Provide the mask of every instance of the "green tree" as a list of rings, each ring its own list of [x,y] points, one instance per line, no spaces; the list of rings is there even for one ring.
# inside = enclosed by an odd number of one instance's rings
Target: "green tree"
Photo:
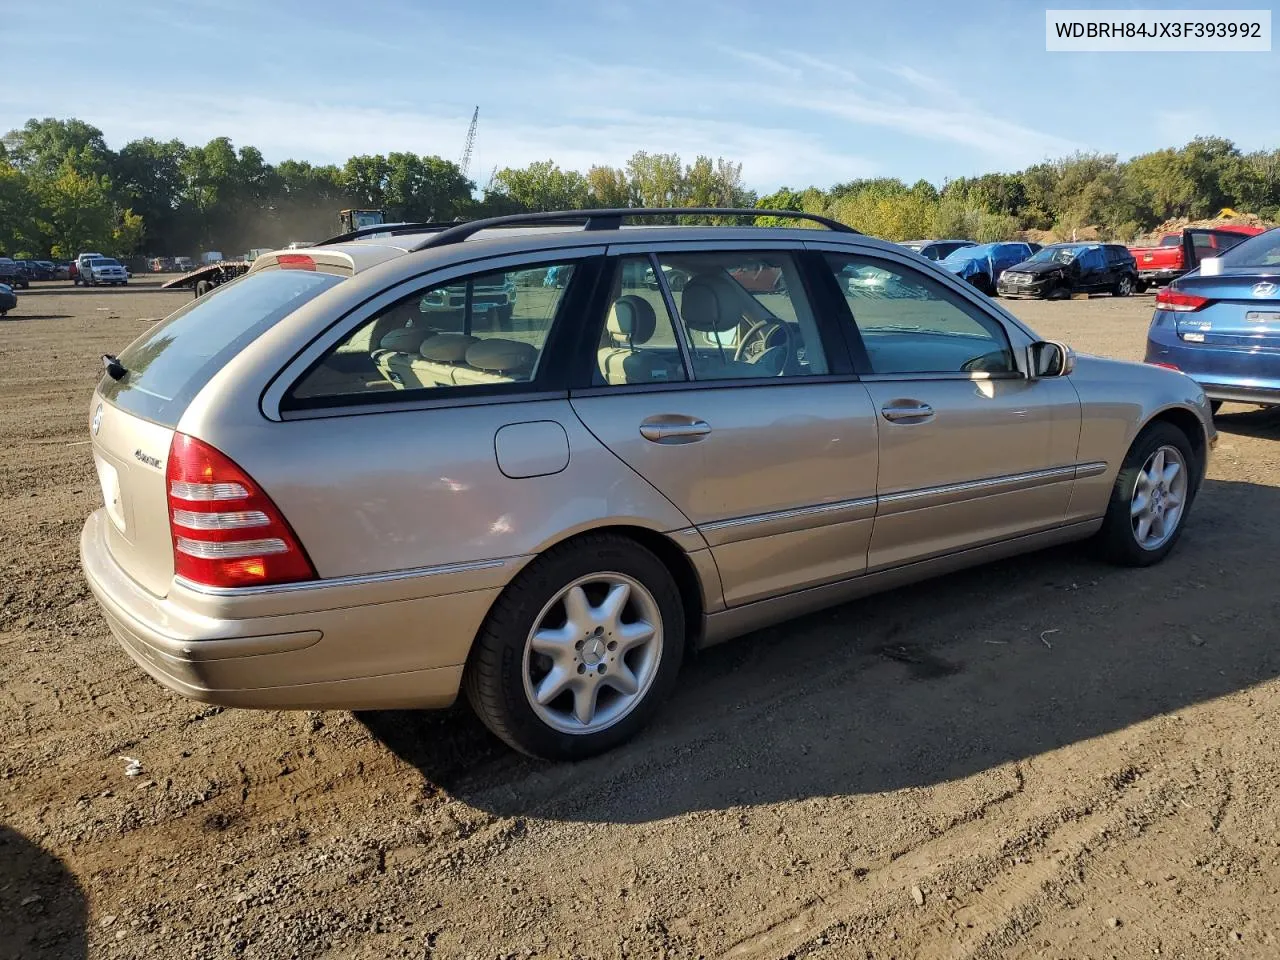
[[[118,255],[132,254],[142,233],[142,220],[130,211],[120,209],[113,200],[110,182],[107,178],[81,174],[68,156],[56,176],[39,181],[38,190],[42,208],[40,215],[50,252],[54,257],[71,258],[86,250]]]
[[[652,154],[639,150],[628,160],[626,168],[632,194],[638,206],[653,208],[683,206],[685,190],[684,173],[680,157],[676,154]]]
[[[77,171],[87,175],[105,176],[111,172],[114,156],[106,145],[102,132],[98,128],[77,119],[63,120],[50,118],[28,120],[21,129],[10,131],[4,138],[10,160],[21,169],[34,175],[53,177],[58,175],[63,163],[70,157]]]
[[[590,206],[605,208],[618,208],[631,206],[633,201],[629,180],[625,170],[605,165],[591,166],[586,175],[589,200]]]
[[[125,144],[115,160],[115,187],[119,201],[139,214],[146,228],[140,243],[144,250],[159,252],[170,250],[181,237],[182,225],[178,210],[183,197],[184,181],[182,167],[187,148],[178,140],[161,142],[149,137]]]
[[[577,171],[564,171],[552,160],[533,162],[523,169],[506,168],[499,171],[494,177],[491,189],[523,210],[530,211],[547,211],[585,208],[589,206],[589,191],[587,178]]]

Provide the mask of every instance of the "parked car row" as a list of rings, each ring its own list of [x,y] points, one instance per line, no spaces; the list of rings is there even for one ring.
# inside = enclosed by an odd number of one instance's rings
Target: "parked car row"
[[[969,240],[910,241],[900,245],[935,261],[985,294],[1019,298],[1066,298],[1078,293],[1110,292],[1118,297],[1145,290],[1134,256],[1122,245],[1095,242],[1054,244],[1046,247],[1033,243],[1015,241],[979,244]],[[850,288],[872,289],[881,281],[873,274],[849,277]]]

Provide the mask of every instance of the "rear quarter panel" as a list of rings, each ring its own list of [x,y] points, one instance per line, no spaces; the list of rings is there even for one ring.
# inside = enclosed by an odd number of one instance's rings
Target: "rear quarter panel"
[[[1211,413],[1204,392],[1196,382],[1179,373],[1158,367],[1080,355],[1069,379],[1080,397],[1082,414],[1078,459],[1082,463],[1107,463],[1107,469],[1097,476],[1077,480],[1069,512],[1069,521],[1101,517],[1106,509],[1111,490],[1124,458],[1136,437],[1147,424],[1168,411],[1181,410],[1194,416],[1202,433],[1202,448],[1207,452],[1215,435]]]

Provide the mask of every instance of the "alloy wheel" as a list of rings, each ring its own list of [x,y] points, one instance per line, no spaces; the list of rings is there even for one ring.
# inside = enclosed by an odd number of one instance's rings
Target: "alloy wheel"
[[[583,576],[563,588],[540,612],[525,643],[522,672],[526,697],[535,714],[553,729],[572,734],[595,734],[619,722],[643,701],[656,676],[662,657],[663,633],[661,613],[656,599],[642,583],[624,574],[609,572]]]
[[[1130,513],[1134,537],[1139,546],[1148,551],[1158,550],[1174,535],[1185,511],[1188,487],[1187,469],[1182,453],[1175,447],[1167,444],[1159,447],[1146,461],[1137,477],[1131,500]]]

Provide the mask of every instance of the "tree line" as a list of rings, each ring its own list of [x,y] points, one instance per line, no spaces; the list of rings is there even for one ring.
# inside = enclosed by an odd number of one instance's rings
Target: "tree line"
[[[253,247],[278,247],[295,240],[312,241],[337,233],[339,209],[380,209],[393,221],[443,221],[514,212],[603,207],[753,207],[821,213],[891,241],[931,236],[991,240],[1009,239],[1031,229],[1066,235],[1089,226],[1108,239],[1128,240],[1173,217],[1207,218],[1226,206],[1273,221],[1280,218],[1280,150],[1243,152],[1227,139],[1206,137],[1122,161],[1112,154],[1082,153],[1029,166],[1025,170],[909,185],[896,178],[859,179],[824,188],[782,189],[763,197],[743,187],[741,163],[701,156],[686,164],[677,154],[638,152],[623,166],[596,165],[585,171],[565,170],[551,160],[496,171],[480,189],[452,160],[405,152],[353,156],[343,164],[315,165],[299,159],[269,165],[257,148],[219,137],[202,146],[143,137],[112,151],[100,130],[80,120],[34,119],[0,139],[0,253],[27,258],[71,258],[86,248],[118,255],[173,256],[214,249],[233,255]]]

